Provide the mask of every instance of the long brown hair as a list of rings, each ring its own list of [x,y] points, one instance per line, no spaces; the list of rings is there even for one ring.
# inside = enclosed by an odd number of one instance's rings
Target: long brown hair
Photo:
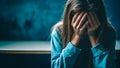
[[[61,34],[62,38],[63,48],[67,46],[66,45],[70,40],[73,33],[73,29],[71,25],[71,22],[73,17],[75,13],[84,11],[85,12],[91,12],[91,11],[95,12],[98,18],[102,25],[103,28],[110,24],[108,22],[107,20],[105,8],[102,0],[68,0],[65,7],[63,16],[63,20],[62,29],[63,27]],[[102,33],[102,30],[101,31]]]

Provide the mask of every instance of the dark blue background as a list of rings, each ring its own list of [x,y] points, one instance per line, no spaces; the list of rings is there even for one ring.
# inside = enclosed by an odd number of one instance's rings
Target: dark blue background
[[[61,20],[63,11],[64,5],[66,1],[67,0],[0,0],[0,39],[1,41],[10,40],[49,40],[50,30],[52,26],[60,20]],[[50,54],[0,54],[0,68],[50,68]],[[117,32],[117,39],[120,39],[120,7],[119,9],[120,4],[119,0],[104,0],[106,5],[105,5],[107,10],[108,18],[110,21],[112,25],[113,25]],[[117,51],[117,57],[116,64],[118,68],[120,68],[120,51]]]
[[[113,26],[116,31],[117,35],[117,39],[120,40],[120,0],[104,0],[105,5],[107,13],[108,19]]]
[[[10,40],[8,41],[15,40],[47,40],[51,39],[49,38],[51,30],[51,27],[56,23],[62,19],[62,16],[64,7],[66,0],[0,0],[0,39],[1,41]],[[117,32],[117,39],[120,39],[120,12],[119,8],[120,4],[119,0],[104,0],[105,2],[108,15],[108,19],[109,19],[112,25],[113,25]]]
[[[62,18],[62,16],[64,5],[66,1],[67,0],[61,0],[63,1],[59,0],[0,0],[0,40],[47,40],[49,39],[50,31],[51,27],[56,23]]]

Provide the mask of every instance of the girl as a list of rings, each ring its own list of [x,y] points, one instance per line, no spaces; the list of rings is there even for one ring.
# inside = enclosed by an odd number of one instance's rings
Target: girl
[[[52,48],[51,55],[51,68],[115,68],[115,32],[107,20],[106,15],[105,9],[102,0],[68,0],[65,7],[64,11],[63,20],[55,25],[51,34],[51,44]]]

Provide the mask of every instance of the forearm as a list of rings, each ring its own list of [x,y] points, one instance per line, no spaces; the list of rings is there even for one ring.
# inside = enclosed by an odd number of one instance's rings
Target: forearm
[[[98,38],[97,38],[94,36],[89,36],[90,41],[92,46],[93,47],[97,45],[99,43]]]
[[[62,52],[58,54],[54,52],[56,51],[54,49],[56,48],[53,48],[53,52],[55,53],[52,53],[52,63],[51,64],[52,68],[72,68],[75,62],[78,55],[81,51],[82,50],[76,47],[70,42],[69,42],[66,47],[62,50]]]
[[[75,46],[77,47],[80,41],[80,36],[76,34],[73,34],[72,36],[71,43]]]
[[[115,50],[113,46],[112,49],[113,50],[106,50],[103,45],[104,44],[98,43],[96,46],[91,48],[93,55],[93,57],[94,61],[93,59],[94,67],[95,68],[115,68]]]

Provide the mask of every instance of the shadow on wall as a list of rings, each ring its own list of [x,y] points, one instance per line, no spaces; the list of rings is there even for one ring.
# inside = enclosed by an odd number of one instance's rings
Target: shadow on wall
[[[8,40],[49,40],[50,30],[53,25],[58,21],[61,19],[64,5],[60,5],[62,4],[66,4],[65,3],[66,0],[63,1],[59,0],[56,1],[52,0],[46,0],[48,1],[40,0],[0,0],[0,39],[1,41]]]
[[[61,20],[64,7],[64,3],[65,4],[67,0],[46,0],[48,1],[40,0],[0,0],[0,39],[1,41],[10,40],[49,40],[50,32],[51,27],[60,20]],[[120,4],[119,0],[105,0],[105,5],[107,10],[107,14],[108,18],[113,26],[116,30],[117,34],[117,39],[120,39],[120,19],[119,21],[120,15],[119,11],[120,12],[119,8]]]

